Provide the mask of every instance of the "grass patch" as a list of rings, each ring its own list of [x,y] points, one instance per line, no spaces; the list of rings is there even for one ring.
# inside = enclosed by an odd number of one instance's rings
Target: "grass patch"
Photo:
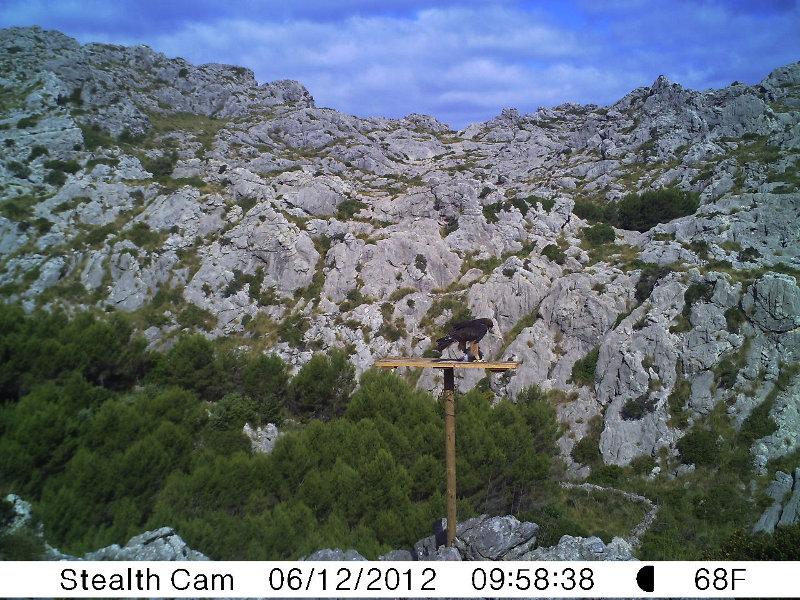
[[[648,510],[647,505],[642,502],[633,501],[612,490],[588,490],[580,488],[564,488],[558,487],[551,495],[551,502],[542,508],[521,514],[519,519],[536,522],[540,527],[537,536],[537,545],[545,547],[555,545],[563,535],[582,536],[597,536],[607,543],[615,536],[628,536],[633,528],[642,520]]]

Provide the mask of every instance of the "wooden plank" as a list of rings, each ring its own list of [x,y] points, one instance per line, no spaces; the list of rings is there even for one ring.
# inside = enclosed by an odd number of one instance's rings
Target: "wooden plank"
[[[516,369],[521,363],[521,361],[479,361],[467,362],[455,360],[417,357],[387,357],[376,362],[374,365],[385,370],[400,367],[445,368],[478,368],[487,369],[493,371],[503,371]]]

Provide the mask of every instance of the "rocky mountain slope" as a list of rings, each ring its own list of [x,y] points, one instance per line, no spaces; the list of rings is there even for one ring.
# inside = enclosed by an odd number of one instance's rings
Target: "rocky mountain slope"
[[[722,90],[694,91],[661,77],[607,107],[570,103],[524,115],[513,109],[457,132],[427,115],[362,119],[317,106],[300,82],[280,81],[259,85],[247,68],[216,64],[196,66],[140,46],[83,45],[58,32],[33,27],[0,30],[0,295],[29,309],[57,306],[126,311],[153,345],[168,344],[184,330],[241,338],[242,343],[278,353],[295,368],[329,347],[346,347],[359,372],[388,354],[422,355],[448,319],[459,313],[494,318],[504,340],[483,342],[489,357],[522,360],[517,373],[489,381],[496,394],[513,394],[532,384],[560,391],[559,416],[568,428],[560,443],[567,458],[579,440],[590,437],[606,463],[624,465],[639,456],[671,453],[693,424],[722,402],[738,427],[760,406],[778,426],[752,442],[755,467],[799,449],[800,346],[800,163],[800,62],[776,69],[755,87],[736,82]],[[604,214],[629,194],[665,188],[697,194],[700,207],[692,214],[637,231],[615,228],[610,238],[596,239]],[[407,373],[429,391],[441,388],[435,373]],[[459,390],[475,386],[483,373],[460,375]]]

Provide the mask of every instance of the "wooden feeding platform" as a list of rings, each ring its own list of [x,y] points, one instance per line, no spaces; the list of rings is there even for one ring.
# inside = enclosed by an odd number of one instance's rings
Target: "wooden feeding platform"
[[[515,369],[520,365],[521,361],[464,361],[445,359],[406,357],[387,357],[376,362],[375,366],[385,370],[401,367],[418,368],[437,368],[443,370],[444,383],[445,432],[447,491],[447,546],[451,546],[456,532],[456,471],[455,448],[455,398],[454,369],[459,368],[480,368],[494,372],[502,372]]]
[[[442,368],[442,369],[453,368],[481,368],[496,372],[502,372],[507,370],[514,369],[522,362],[518,361],[476,361],[468,362],[451,359],[421,358],[413,357],[387,357],[376,362],[375,366],[385,370],[401,367]]]

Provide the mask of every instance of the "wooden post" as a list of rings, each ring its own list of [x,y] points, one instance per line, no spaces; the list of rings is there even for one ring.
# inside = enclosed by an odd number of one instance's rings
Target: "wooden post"
[[[455,393],[454,368],[479,368],[495,373],[516,369],[521,363],[517,361],[466,362],[455,360],[426,358],[400,357],[395,356],[382,359],[376,362],[376,366],[385,370],[401,367],[414,368],[437,368],[443,370],[444,380],[445,438],[446,452],[446,498],[447,522],[446,545],[450,547],[456,534],[457,517],[456,512],[456,467],[455,444]]]
[[[456,534],[456,525],[457,521],[456,510],[456,459],[455,436],[454,368],[444,368],[444,401],[445,423],[446,465],[446,492],[447,514],[447,528],[446,545],[450,547]]]

